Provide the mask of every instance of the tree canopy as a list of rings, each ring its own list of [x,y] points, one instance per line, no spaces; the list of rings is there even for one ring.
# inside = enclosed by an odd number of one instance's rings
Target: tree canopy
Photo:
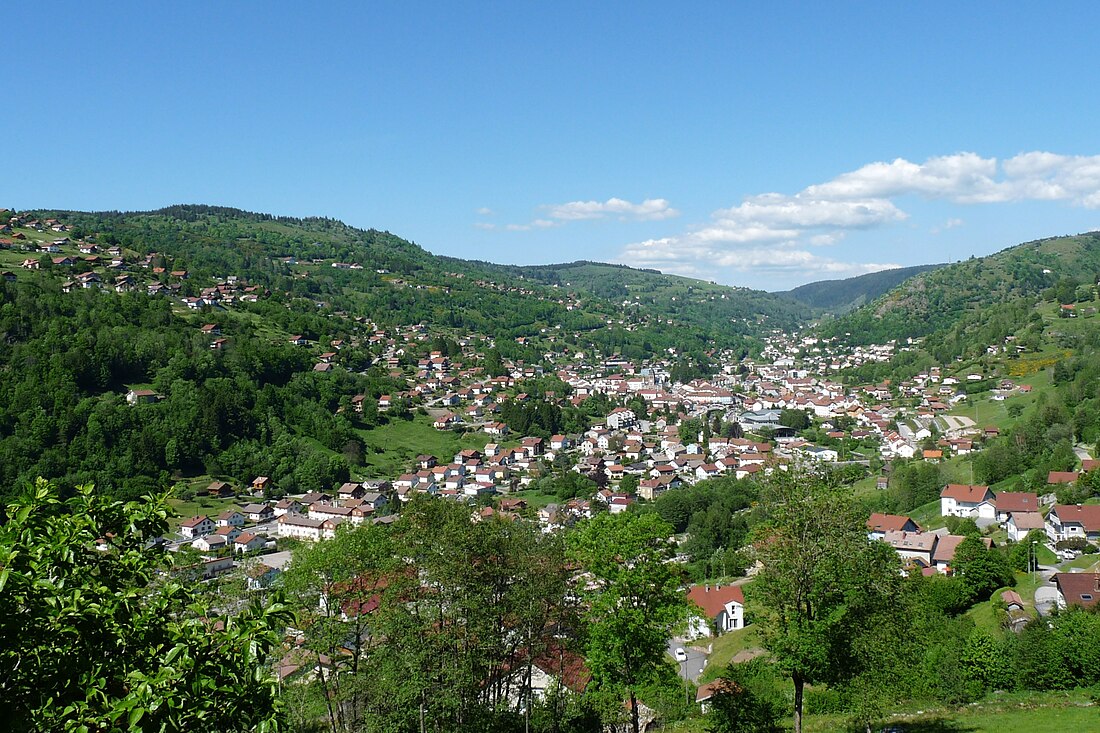
[[[280,715],[276,681],[267,664],[293,617],[277,597],[264,605],[254,601],[239,613],[218,615],[195,602],[196,596],[186,580],[165,575],[168,557],[154,541],[167,530],[165,496],[147,497],[142,501],[125,503],[107,500],[85,485],[68,501],[60,500],[55,486],[41,479],[6,508],[7,520],[0,529],[0,719],[13,731],[214,730],[232,732],[276,730]]]

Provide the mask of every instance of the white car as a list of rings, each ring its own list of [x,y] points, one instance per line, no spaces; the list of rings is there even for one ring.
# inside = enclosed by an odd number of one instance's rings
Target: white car
[[[674,657],[677,662],[683,662],[687,660],[687,655],[686,651],[682,648],[676,648],[674,652]]]

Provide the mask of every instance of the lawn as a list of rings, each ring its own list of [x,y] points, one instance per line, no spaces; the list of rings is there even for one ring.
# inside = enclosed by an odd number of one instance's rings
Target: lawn
[[[236,508],[247,502],[241,499],[230,498],[224,499],[216,499],[203,497],[187,501],[175,498],[169,498],[169,504],[178,515],[169,519],[169,523],[172,531],[177,531],[183,520],[203,514],[213,518],[227,509]]]
[[[1069,572],[1074,569],[1084,572],[1095,571],[1095,566],[1100,563],[1100,555],[1092,554],[1087,554],[1059,565],[1060,572]]]
[[[960,707],[923,706],[911,712],[899,712],[888,717],[886,724],[906,733],[1008,733],[1019,731],[1030,733],[1058,733],[1095,730],[1099,713],[1084,691],[1042,693],[996,693],[977,703]],[[829,733],[852,730],[849,720],[844,715],[806,715],[803,730],[807,733]],[[671,733],[704,733],[707,729],[705,718],[698,717],[665,727]],[[782,720],[782,730],[791,730],[791,720]],[[883,730],[883,725],[875,725],[874,730]]]
[[[527,501],[528,506],[536,509],[541,508],[551,503],[555,503],[560,501],[555,495],[534,490],[524,490],[513,492],[508,494],[508,498],[521,498]]]
[[[368,449],[365,459],[367,473],[373,478],[393,478],[414,469],[415,458],[422,454],[433,455],[442,462],[448,462],[463,449],[483,449],[487,443],[497,442],[504,446],[508,444],[482,432],[465,433],[433,428],[428,416],[416,415],[412,421],[394,420],[387,424],[373,429],[359,431]]]
[[[933,529],[945,526],[944,518],[941,515],[941,504],[939,498],[909,512],[908,516],[925,530]]]
[[[761,649],[762,645],[758,627],[750,625],[742,629],[726,633],[712,640],[712,652],[708,658],[706,667],[700,681],[709,681],[719,676],[737,654],[746,651]]]

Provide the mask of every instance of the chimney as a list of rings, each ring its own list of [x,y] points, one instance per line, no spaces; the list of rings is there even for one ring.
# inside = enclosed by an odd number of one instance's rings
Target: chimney
[[[709,589],[709,584],[705,584],[704,588],[704,592],[709,593],[710,587]]]

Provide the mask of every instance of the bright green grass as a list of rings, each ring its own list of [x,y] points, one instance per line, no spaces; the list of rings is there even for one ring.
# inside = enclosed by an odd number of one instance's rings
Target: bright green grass
[[[1100,719],[1100,713],[1081,692],[1067,693],[1021,693],[1008,695],[992,696],[975,705],[927,712],[919,715],[894,717],[890,722],[904,725],[906,731],[913,733],[1010,733],[1016,731],[1031,733],[1060,733],[1095,730]],[[836,730],[835,720],[824,726],[817,725],[818,719],[805,727],[806,732]]]
[[[483,450],[486,444],[495,442],[505,445],[506,443],[482,432],[458,433],[448,430],[441,431],[433,428],[429,417],[417,415],[412,421],[394,420],[387,424],[370,430],[359,431],[368,450],[365,460],[368,473],[375,477],[392,478],[414,469],[415,458],[422,454],[434,455],[441,462],[449,462],[455,454],[465,449]]]
[[[1083,555],[1073,560],[1062,563],[1058,566],[1061,571],[1067,572],[1073,569],[1077,569],[1081,571],[1095,571],[1097,565],[1100,564],[1100,555],[1093,554],[1089,555]]]
[[[238,507],[242,504],[242,500],[233,498],[221,499],[199,497],[193,500],[185,501],[174,498],[169,498],[169,503],[178,516],[169,519],[169,524],[173,531],[177,530],[183,521],[194,516],[204,515],[213,518],[225,510]],[[204,487],[210,482],[206,480]]]
[[[974,704],[956,708],[950,707],[923,706],[907,713],[899,712],[887,717],[887,724],[900,726],[908,733],[1083,733],[1097,729],[1100,712],[1083,691],[996,694]],[[853,730],[844,715],[809,715],[804,718],[804,733],[831,733]],[[662,728],[671,733],[704,733],[707,729],[705,718],[697,717]],[[790,719],[783,721],[783,730],[791,730]],[[872,730],[881,730],[884,724],[878,724]]]
[[[1040,565],[1057,565],[1058,559],[1054,552],[1049,549],[1046,545],[1039,545],[1036,549],[1036,556]]]
[[[510,493],[507,498],[520,498],[525,499],[529,507],[537,509],[552,503],[556,503],[560,501],[555,495],[534,490],[524,490]]]
[[[940,499],[936,499],[909,512],[908,516],[919,525],[922,529],[929,530],[945,526],[944,518],[940,515],[941,509]]]
[[[708,659],[701,681],[709,681],[719,676],[737,654],[762,648],[761,638],[757,626],[750,625],[745,628],[727,633],[712,639],[712,651]]]

